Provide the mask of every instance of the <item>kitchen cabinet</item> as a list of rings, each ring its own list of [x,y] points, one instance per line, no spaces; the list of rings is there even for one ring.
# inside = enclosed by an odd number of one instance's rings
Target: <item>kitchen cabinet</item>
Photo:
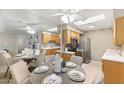
[[[72,55],[75,55],[75,53],[65,52],[63,52],[62,55],[63,60],[67,62],[68,61],[70,61]]]
[[[118,17],[120,18],[116,18],[114,24],[113,38],[113,43],[116,45],[124,45],[124,17]]]
[[[106,60],[102,60],[102,67],[104,75],[104,83],[107,84],[124,84],[124,63],[112,61]]]
[[[57,43],[59,43],[59,36],[55,34],[42,34],[42,42],[45,43],[49,43],[51,41]]]
[[[56,55],[56,51],[59,49],[48,49],[46,55]]]
[[[62,38],[63,40],[63,44],[70,44],[71,42],[71,38],[77,38],[78,43],[80,43],[80,33],[69,30],[63,30],[62,34],[63,34]]]
[[[42,50],[46,50],[46,52],[47,50],[46,55],[56,55],[56,51],[61,49],[59,48],[61,47],[44,47],[46,48],[41,48]]]

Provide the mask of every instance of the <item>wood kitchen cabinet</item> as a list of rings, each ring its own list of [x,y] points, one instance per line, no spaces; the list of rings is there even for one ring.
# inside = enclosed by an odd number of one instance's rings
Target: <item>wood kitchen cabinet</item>
[[[63,60],[67,62],[68,61],[70,61],[72,55],[76,55],[75,54],[63,53],[62,52],[62,56]]]
[[[116,45],[124,45],[124,17],[118,17],[120,18],[116,18],[114,24],[113,38],[113,43]]]
[[[57,49],[48,49],[46,55],[56,55],[56,51],[59,49],[55,48]]]
[[[77,38],[79,44],[80,42],[80,33],[69,30],[63,30],[62,35],[63,33],[63,38],[62,36],[63,40],[63,44],[70,44],[71,42],[71,38]]]
[[[59,36],[54,34],[42,34],[42,42],[45,43],[49,43],[49,41],[56,42],[54,43],[59,43]]]
[[[111,61],[106,60],[102,60],[102,67],[104,75],[104,83],[107,84],[124,84],[124,63]]]

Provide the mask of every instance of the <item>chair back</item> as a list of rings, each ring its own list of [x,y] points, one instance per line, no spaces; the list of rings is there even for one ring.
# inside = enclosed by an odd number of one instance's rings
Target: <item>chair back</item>
[[[5,52],[6,53],[0,53],[0,60],[5,64],[9,66],[11,64],[9,59],[11,59],[11,57],[9,53]]]
[[[6,65],[7,67],[7,63],[5,57],[4,58],[3,53],[0,53],[0,67],[4,65],[5,66]]]
[[[28,70],[28,66],[27,68],[26,62],[22,61],[20,61],[10,66],[10,71],[12,75],[12,77],[15,82],[15,83],[20,84],[22,84],[31,83],[30,78],[30,72]]]
[[[79,65],[81,65],[83,61],[83,58],[79,56],[72,55],[70,61],[75,63]]]
[[[44,48],[40,53],[37,59],[37,64],[40,65],[44,62],[45,62],[45,56],[47,52],[46,48],[45,50]]]

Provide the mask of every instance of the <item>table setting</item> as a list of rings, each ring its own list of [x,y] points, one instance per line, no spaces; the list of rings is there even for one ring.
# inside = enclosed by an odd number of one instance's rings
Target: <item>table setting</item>
[[[32,83],[37,84],[78,84],[83,83],[83,82],[86,78],[85,72],[80,66],[75,63],[71,62],[64,62],[59,55],[56,55],[54,65],[51,61],[51,63],[44,64],[35,68],[31,74],[31,79]]]

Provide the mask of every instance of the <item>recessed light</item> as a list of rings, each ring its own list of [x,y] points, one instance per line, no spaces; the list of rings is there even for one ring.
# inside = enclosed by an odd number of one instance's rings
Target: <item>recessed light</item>
[[[49,29],[46,30],[48,31],[56,31],[57,29],[57,27]]]

